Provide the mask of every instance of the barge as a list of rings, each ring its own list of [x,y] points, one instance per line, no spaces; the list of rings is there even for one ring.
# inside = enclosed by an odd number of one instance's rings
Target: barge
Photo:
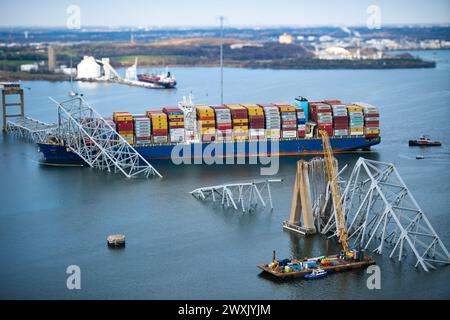
[[[323,264],[319,262],[320,268],[324,270],[328,273],[340,272],[349,270],[360,269],[376,264],[375,260],[369,256],[365,256],[358,260],[351,259],[351,260],[342,259],[337,254],[332,256],[327,256],[324,260],[329,262],[329,264]],[[269,264],[261,264],[256,266],[264,272],[278,279],[282,280],[286,280],[296,278],[303,278],[307,275],[311,274],[316,267],[309,268],[311,267],[303,268],[300,270],[293,268],[289,268],[287,273],[285,269],[280,267],[276,268],[273,267],[273,263]]]

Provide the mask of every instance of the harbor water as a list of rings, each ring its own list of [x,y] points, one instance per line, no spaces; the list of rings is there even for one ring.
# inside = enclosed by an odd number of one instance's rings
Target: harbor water
[[[255,265],[270,261],[274,249],[279,258],[313,256],[335,253],[340,249],[335,240],[328,240],[320,235],[304,238],[282,230],[282,223],[289,215],[297,156],[281,158],[279,172],[273,177],[283,179],[283,183],[272,185],[274,211],[265,209],[245,214],[193,199],[189,192],[197,187],[262,178],[259,165],[174,165],[169,161],[152,161],[164,179],[127,179],[120,175],[109,174],[84,167],[62,167],[39,164],[41,157],[35,145],[2,134],[0,141],[0,284],[0,299],[308,299],[395,299],[406,298],[435,299],[450,298],[450,268],[442,267],[428,273],[416,269],[410,261],[399,262],[384,255],[375,255],[381,274],[381,290],[369,290],[366,284],[369,275],[363,270],[332,275],[317,281],[297,281],[281,283],[261,274]],[[301,95],[313,100],[339,98],[347,102],[362,101],[378,106],[381,114],[382,141],[371,153],[338,155],[339,164],[353,166],[359,156],[394,163],[408,186],[446,246],[450,247],[450,51],[414,52],[438,61],[436,69],[384,70],[255,70],[226,68],[224,72],[224,100],[229,103],[292,102],[294,97]],[[173,90],[153,90],[114,84],[75,82],[75,90],[83,93],[87,101],[103,115],[110,116],[114,110],[136,113],[165,106],[175,106],[180,99],[192,92],[196,103],[218,104],[220,100],[219,68],[171,68],[180,86]],[[26,81],[21,84],[25,91],[26,114],[51,123],[56,121],[56,107],[47,97],[63,100],[68,98],[69,84],[64,82]],[[443,142],[442,147],[424,149],[408,147],[408,141],[424,133]],[[75,264],[81,268],[81,290],[68,290],[66,268]],[[106,244],[107,235],[117,233],[126,234],[126,249],[110,250]],[[424,155],[424,160],[416,160],[417,154]]]

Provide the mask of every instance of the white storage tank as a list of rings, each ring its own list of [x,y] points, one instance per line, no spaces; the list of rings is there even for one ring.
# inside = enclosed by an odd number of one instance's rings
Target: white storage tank
[[[101,77],[101,73],[102,69],[100,65],[96,61],[94,57],[90,56],[84,56],[82,61],[77,65],[77,78],[80,79],[96,79]]]

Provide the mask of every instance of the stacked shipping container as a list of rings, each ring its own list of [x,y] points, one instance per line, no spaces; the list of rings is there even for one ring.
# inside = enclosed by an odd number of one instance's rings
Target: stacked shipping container
[[[348,134],[349,125],[349,121],[347,109],[347,106],[342,104],[331,104],[333,116],[333,132],[335,136],[347,136]]]
[[[231,114],[230,110],[225,106],[210,106],[214,110],[216,123],[216,141],[231,141],[233,137],[232,132],[232,127],[233,129]]]
[[[364,120],[364,132],[367,137],[374,137],[379,136],[380,132],[379,113],[378,108],[369,104],[363,103],[355,103],[355,104],[360,106],[363,108]]]
[[[168,126],[167,115],[163,112],[160,110],[148,110],[150,111],[146,111],[146,115],[150,118],[151,122],[153,142],[156,143],[167,143],[168,141]]]
[[[235,104],[229,104],[225,105],[230,109],[232,119],[233,127],[233,137],[235,141],[241,141],[248,140],[249,131],[248,122],[248,116],[247,109],[241,105]]]
[[[184,113],[180,108],[176,107],[168,108],[170,107],[166,107],[162,110],[167,115],[168,121],[168,125],[170,138],[170,142],[177,143],[183,142],[185,138],[184,121]]]
[[[210,142],[215,141],[216,135],[215,123],[215,118],[214,109],[208,106],[202,105],[196,107],[197,113],[197,126],[199,130],[201,137],[201,141],[206,142]]]
[[[281,135],[281,129],[280,131],[281,125],[280,112],[278,107],[274,105],[270,104],[260,104],[264,111],[265,119],[265,135],[267,139],[272,140],[276,140],[280,139]]]
[[[133,119],[132,115],[128,112],[113,112],[113,119],[115,123],[116,127],[116,131],[130,144],[134,144],[134,130]]]
[[[325,103],[321,102],[310,102],[309,105],[311,117],[312,120],[317,123],[317,127],[319,131],[323,130],[326,131],[329,136],[333,136],[333,124],[332,111],[331,106]]]
[[[279,108],[280,112],[281,124],[281,137],[285,139],[293,138],[297,138],[297,119],[296,110],[295,106],[287,104],[274,104]]]
[[[349,134],[352,136],[360,136],[364,135],[364,119],[363,114],[362,107],[353,104],[347,106],[348,113],[349,117]]]
[[[134,125],[134,134],[135,144],[137,145],[141,145],[150,144],[151,142],[151,122],[149,118],[147,116],[143,115],[137,115],[133,117]]]
[[[255,104],[244,104],[243,106],[247,109],[249,121],[249,139],[254,140],[265,139],[265,128],[264,113],[263,109],[259,106]]]
[[[348,136],[359,136],[376,137],[380,135],[378,109],[372,105],[361,103],[344,104],[337,100],[328,100],[320,102],[309,102],[305,98],[297,97],[294,104],[232,104],[216,106],[197,105],[195,116],[196,126],[203,142],[224,141],[230,141],[261,140],[266,139],[271,140],[305,138],[305,126],[317,124],[317,129],[326,131],[329,136],[343,137]],[[144,145],[154,143],[180,143],[186,140],[186,130],[184,112],[178,107],[166,107],[161,110],[146,111],[146,115],[137,115],[133,116],[127,112],[114,112],[112,120],[106,119],[129,144]],[[193,127],[189,135],[193,137]],[[316,133],[315,137],[320,138]]]

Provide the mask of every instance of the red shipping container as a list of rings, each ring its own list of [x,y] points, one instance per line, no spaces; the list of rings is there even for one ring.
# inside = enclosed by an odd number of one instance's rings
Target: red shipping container
[[[304,138],[305,136],[305,130],[299,130],[298,129],[297,134],[299,138]]]
[[[215,126],[215,124],[214,123],[208,124],[202,123],[204,124],[199,123],[198,126],[198,127],[205,128],[214,128]]]
[[[321,102],[331,105],[340,105],[343,103],[339,100],[325,100]]]
[[[379,127],[379,123],[381,122],[378,121],[366,121],[365,124],[366,127]]]
[[[217,124],[216,128],[219,130],[228,130],[232,129],[232,124],[230,123],[228,124]]]
[[[166,129],[153,129],[153,135],[156,136],[167,136],[168,134],[168,130]]]
[[[135,135],[135,140],[139,141],[142,140],[150,140],[151,138],[151,136],[140,137],[136,137]]]
[[[119,132],[120,131],[133,131],[134,127],[133,121],[121,121],[116,123]]]
[[[161,110],[164,110],[162,111],[166,113],[170,112],[168,113],[173,112],[182,112],[182,110],[180,108],[176,107],[165,107]]]

